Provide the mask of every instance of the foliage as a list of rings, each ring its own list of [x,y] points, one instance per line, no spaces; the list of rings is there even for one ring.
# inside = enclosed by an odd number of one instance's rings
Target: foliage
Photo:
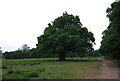
[[[44,30],[44,34],[38,37],[38,41],[37,48],[38,52],[42,54],[42,56],[46,55],[50,57],[57,56],[59,55],[59,60],[65,60],[65,54],[66,54],[70,52],[77,53],[78,55],[83,54],[84,54],[89,51],[93,50],[92,46],[95,40],[91,31],[90,33],[86,27],[82,27],[82,25],[80,21],[79,16],[76,16],[70,15],[66,12],[64,13],[63,14],[63,15],[57,18],[51,23],[49,23],[47,28]]]
[[[105,31],[104,30],[102,34],[103,34],[102,40],[103,39],[101,43],[100,52],[106,56],[109,56],[111,58],[118,58],[120,53],[120,0],[119,2],[115,2],[111,4],[111,8],[109,8],[106,10],[107,14],[107,16],[109,19],[110,23],[108,27]]]
[[[38,77],[39,75],[39,73],[37,72],[29,72],[24,74],[26,75],[24,76],[31,77]]]
[[[33,58],[39,58],[40,56],[41,55],[37,54],[36,48],[31,48],[33,49],[29,50],[30,57]]]
[[[9,74],[13,74],[15,72],[13,70],[9,70],[8,73]]]
[[[40,72],[44,72],[46,70],[42,68],[37,70]]]
[[[101,52],[99,50],[95,50],[91,52],[89,52],[88,56],[93,57],[101,57],[103,55],[99,53]]]
[[[30,57],[28,52],[26,51],[17,50],[12,52],[7,52],[3,53],[3,57],[7,59],[18,59],[29,58]]]
[[[7,69],[7,67],[6,66],[2,66],[2,69]]]
[[[0,46],[0,60],[2,57],[2,51]]]

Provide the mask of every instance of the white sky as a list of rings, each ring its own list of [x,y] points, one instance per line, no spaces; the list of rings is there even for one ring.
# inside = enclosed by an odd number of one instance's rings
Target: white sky
[[[47,27],[47,24],[54,20],[56,18],[60,16],[66,11],[70,14],[77,15],[79,15],[81,22],[83,25],[83,26],[87,27],[89,31],[93,32],[94,35],[96,40],[96,44],[93,48],[97,49],[100,47],[101,37],[102,37],[101,33],[106,29],[109,24],[108,19],[106,16],[106,10],[110,5],[110,4],[114,2],[116,0],[0,0],[0,47],[2,48],[3,52],[7,51],[11,51],[16,50],[22,46],[20,45],[27,44],[31,47],[31,48],[36,47],[37,41],[37,37],[41,35],[46,27]]]

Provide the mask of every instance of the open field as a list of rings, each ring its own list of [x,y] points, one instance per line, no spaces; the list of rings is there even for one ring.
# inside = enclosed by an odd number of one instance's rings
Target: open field
[[[31,79],[35,78],[36,79],[94,79],[99,78],[100,72],[100,67],[102,63],[101,61],[96,58],[90,57],[92,58],[67,58],[67,61],[57,61],[58,58],[46,58],[30,59],[18,59],[14,60],[16,59],[10,60],[3,60],[3,67],[2,65],[3,71],[2,69],[3,73],[3,79]]]

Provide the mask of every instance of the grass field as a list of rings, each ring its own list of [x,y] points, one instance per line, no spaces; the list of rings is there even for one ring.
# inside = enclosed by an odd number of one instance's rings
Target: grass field
[[[97,60],[97,58],[90,57],[88,58],[67,58],[67,61],[57,61],[58,58],[47,58],[31,59],[18,59],[14,60],[16,59],[10,60],[3,60],[2,70],[3,74],[3,79],[34,79],[32,78],[37,79],[91,79],[100,78],[98,77],[100,74],[100,68],[99,68],[101,65],[101,61]]]

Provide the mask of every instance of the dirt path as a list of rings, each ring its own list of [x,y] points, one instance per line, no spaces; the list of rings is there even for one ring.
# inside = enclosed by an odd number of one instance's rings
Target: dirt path
[[[101,69],[101,74],[100,78],[103,79],[119,79],[120,77],[119,75],[118,77],[118,71],[120,68],[118,68],[118,66],[112,62],[112,61],[101,58],[102,62],[103,60],[102,65],[100,69]]]

